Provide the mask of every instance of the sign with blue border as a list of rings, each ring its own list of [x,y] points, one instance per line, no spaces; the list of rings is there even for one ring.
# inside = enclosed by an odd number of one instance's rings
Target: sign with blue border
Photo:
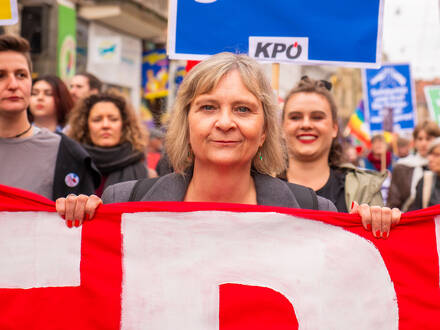
[[[410,64],[387,64],[378,69],[367,69],[363,71],[364,91],[364,95],[366,115],[366,120],[369,124],[370,134],[385,132],[383,131],[400,133],[407,132],[412,132],[415,126],[416,120],[414,101],[414,89],[411,77]]]
[[[168,45],[168,54],[171,59],[183,59],[200,60],[217,53],[225,51],[247,54],[257,60],[271,62],[292,62],[300,64],[332,64],[368,68],[380,67],[381,51],[383,6],[383,0],[337,0],[333,1],[323,0],[296,0],[284,1],[248,0],[170,0],[169,6]]]

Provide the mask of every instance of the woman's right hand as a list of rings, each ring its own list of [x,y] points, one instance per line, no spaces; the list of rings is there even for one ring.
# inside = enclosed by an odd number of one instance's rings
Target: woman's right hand
[[[56,210],[61,217],[66,221],[66,225],[70,228],[74,227],[72,226],[79,227],[83,222],[83,221],[92,219],[98,206],[102,204],[102,200],[98,196],[94,195],[89,196],[81,194],[81,195],[70,194],[65,198],[58,198],[56,201]]]

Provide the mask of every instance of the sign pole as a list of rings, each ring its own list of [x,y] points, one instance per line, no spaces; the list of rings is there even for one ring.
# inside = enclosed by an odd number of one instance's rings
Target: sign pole
[[[272,63],[272,77],[271,82],[272,88],[275,92],[278,99],[279,93],[279,84],[280,68],[280,64],[278,63]]]
[[[381,172],[385,172],[387,168],[386,159],[387,150],[386,148],[384,152],[382,152],[381,157]]]

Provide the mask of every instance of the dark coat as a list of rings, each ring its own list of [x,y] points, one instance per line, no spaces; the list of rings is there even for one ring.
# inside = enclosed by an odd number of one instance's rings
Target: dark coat
[[[257,196],[257,204],[262,205],[282,207],[299,208],[298,202],[293,192],[287,185],[289,184],[279,179],[266,175],[257,173],[253,175]],[[176,173],[172,173],[159,178],[147,193],[140,201],[183,201],[190,181],[182,175]],[[110,186],[103,192],[102,199],[104,203],[114,203],[127,202],[129,198],[136,181],[129,181]],[[318,196],[318,210],[336,211],[336,208],[332,202],[324,198]]]
[[[387,202],[387,206],[393,208],[395,207],[401,209],[404,204],[409,197],[411,192],[411,181],[414,171],[414,167],[410,167],[402,164],[396,164],[393,169],[391,183],[389,189]]]
[[[58,133],[61,137],[56,161],[53,188],[53,201],[60,197],[65,197],[69,194],[82,194],[89,195],[93,194],[100,183],[101,177],[98,170],[92,161],[89,155],[80,144],[61,133]],[[69,179],[76,178],[80,181],[74,186],[70,187],[66,181],[66,177],[71,178]]]

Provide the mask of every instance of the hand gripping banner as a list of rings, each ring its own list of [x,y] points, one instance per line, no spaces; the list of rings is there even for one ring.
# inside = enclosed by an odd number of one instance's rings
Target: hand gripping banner
[[[92,221],[86,222],[82,227],[69,229],[55,212],[54,203],[40,196],[10,187],[0,186],[0,329],[228,329],[440,329],[439,249],[440,223],[436,218],[440,208],[435,207],[404,214],[400,225],[396,226],[387,240],[376,239],[361,227],[359,216],[328,212],[233,204],[164,202],[143,202],[101,205]]]

